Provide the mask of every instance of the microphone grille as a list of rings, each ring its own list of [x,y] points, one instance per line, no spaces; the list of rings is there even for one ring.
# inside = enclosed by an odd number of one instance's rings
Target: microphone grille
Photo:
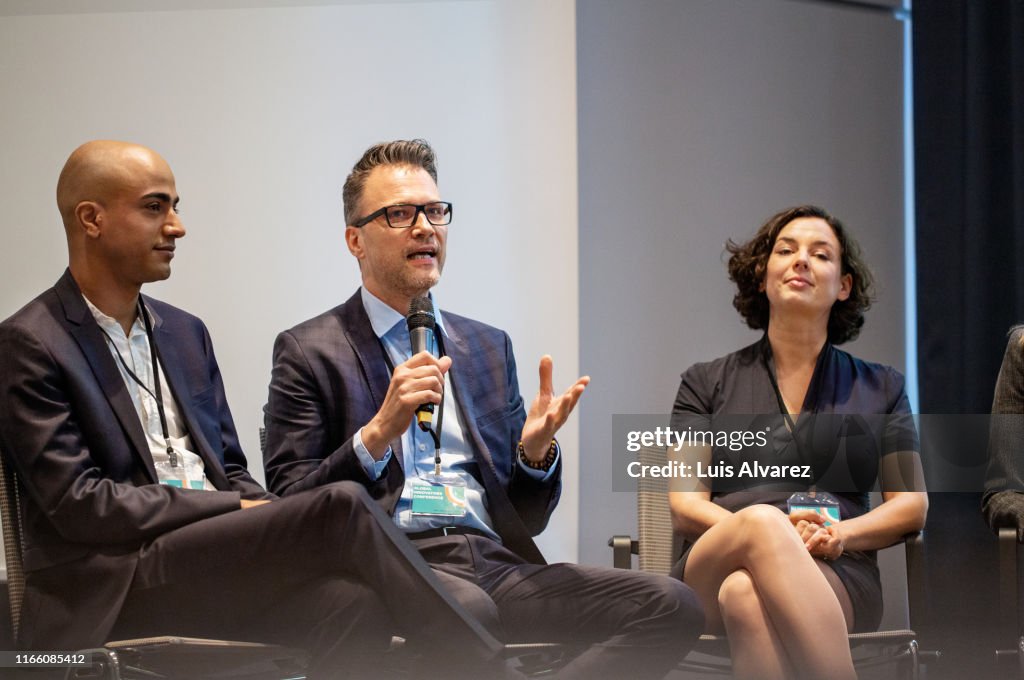
[[[423,296],[412,299],[410,304],[409,311],[406,317],[407,326],[410,331],[416,328],[427,328],[433,330],[435,327],[435,320],[433,312],[433,306],[428,296]]]

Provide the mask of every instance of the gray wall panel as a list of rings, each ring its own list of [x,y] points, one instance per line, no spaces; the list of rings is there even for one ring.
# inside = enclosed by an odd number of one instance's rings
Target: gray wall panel
[[[879,280],[880,295],[860,339],[845,348],[860,356],[904,368],[902,141],[902,23],[884,13],[786,0],[583,0],[577,3],[580,221],[581,369],[595,379],[581,404],[581,468],[580,557],[585,562],[608,563],[607,537],[614,533],[635,533],[635,495],[611,492],[611,415],[615,413],[664,413],[670,410],[681,371],[695,362],[713,359],[757,339],[731,307],[732,290],[721,258],[725,239],[745,239],[776,210],[802,201],[821,204],[843,219],[860,241]]]

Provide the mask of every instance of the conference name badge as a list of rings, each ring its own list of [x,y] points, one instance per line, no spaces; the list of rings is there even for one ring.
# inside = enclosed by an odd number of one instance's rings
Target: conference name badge
[[[179,488],[197,490],[203,490],[208,489],[203,465],[200,458],[184,449],[180,444],[181,438],[175,438],[171,442],[178,445],[173,447],[175,457],[172,461],[170,456],[161,454],[154,455],[154,464],[159,484]]]
[[[159,481],[161,484],[177,488],[187,488],[195,490],[205,490],[205,482],[201,480],[189,480],[186,486],[182,479],[163,479]]]
[[[459,517],[465,516],[467,511],[466,500],[466,485],[453,482],[443,483],[416,480],[420,483],[412,485],[412,515]]]
[[[794,493],[788,500],[788,509],[790,513],[800,510],[809,510],[824,516],[825,520],[822,524],[827,527],[841,519],[840,506],[838,501],[832,494],[825,492],[818,492],[813,491]]]

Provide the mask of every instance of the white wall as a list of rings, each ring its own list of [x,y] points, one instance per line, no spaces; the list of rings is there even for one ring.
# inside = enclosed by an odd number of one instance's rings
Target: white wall
[[[340,185],[365,147],[385,139],[424,137],[438,150],[441,192],[456,205],[445,275],[437,291],[443,307],[507,329],[516,343],[523,394],[532,395],[537,388],[536,363],[544,352],[554,355],[556,387],[577,376],[578,352],[575,56],[573,0],[484,0],[453,2],[301,3],[316,6],[251,8],[287,2],[134,2],[107,0],[101,3],[14,1],[0,8],[0,203],[5,209],[0,257],[0,318],[6,317],[57,279],[67,264],[63,235],[54,201],[55,181],[66,157],[80,142],[95,138],[125,139],[150,146],[166,156],[176,174],[187,237],[180,243],[171,280],[146,287],[147,292],[200,315],[210,328],[250,467],[262,479],[257,433],[267,392],[272,342],[278,332],[345,300],[358,284],[357,266],[344,247]],[[566,447],[566,495],[540,545],[550,560],[576,559],[578,429],[573,419],[559,435]],[[86,6],[90,13],[66,13]]]

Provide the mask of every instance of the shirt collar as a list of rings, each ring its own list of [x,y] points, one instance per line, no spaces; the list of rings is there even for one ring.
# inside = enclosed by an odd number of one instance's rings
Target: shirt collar
[[[370,292],[363,285],[360,289],[362,304],[369,318],[373,331],[378,338],[382,338],[399,323],[404,323],[406,318]],[[436,326],[441,329],[442,333],[447,337],[442,317],[432,293],[430,295]]]
[[[123,330],[118,322],[112,317],[104,313],[97,307],[82,293],[83,299],[96,322],[101,328],[109,333],[113,332],[120,334]],[[136,315],[129,336],[134,336],[140,334],[145,334],[145,330],[141,315]]]

